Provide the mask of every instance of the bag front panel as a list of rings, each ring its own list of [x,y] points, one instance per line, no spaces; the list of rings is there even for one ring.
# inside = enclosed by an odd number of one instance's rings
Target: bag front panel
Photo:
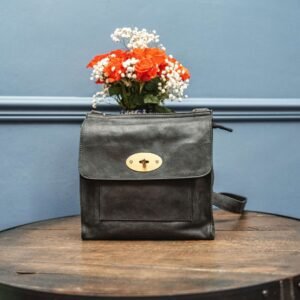
[[[185,180],[149,181],[138,184],[125,182],[88,180],[81,177],[81,199],[82,221],[82,239],[214,239],[214,228],[212,216],[211,193],[211,178],[210,174],[201,178]]]

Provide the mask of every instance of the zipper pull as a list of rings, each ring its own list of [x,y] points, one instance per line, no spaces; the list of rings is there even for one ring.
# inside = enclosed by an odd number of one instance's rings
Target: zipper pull
[[[213,121],[212,127],[215,128],[224,130],[229,132],[233,132],[233,129],[228,127],[226,127],[222,125],[218,124],[214,122]]]

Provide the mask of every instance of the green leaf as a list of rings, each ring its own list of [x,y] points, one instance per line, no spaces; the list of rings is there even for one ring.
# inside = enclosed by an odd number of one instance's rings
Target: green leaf
[[[173,113],[175,112],[171,109],[164,106],[156,105],[153,107],[154,112],[159,113]]]
[[[130,102],[135,106],[138,106],[143,105],[143,97],[141,95],[137,94],[130,96],[129,101]]]
[[[145,83],[144,88],[145,91],[150,92],[156,92],[158,89],[158,84],[160,80],[158,77],[155,78]]]
[[[151,104],[159,104],[160,100],[158,97],[150,94],[147,94],[144,98],[144,103]]]
[[[109,95],[112,96],[116,95],[120,95],[122,94],[122,90],[121,86],[117,85],[111,85],[113,86],[109,87]]]

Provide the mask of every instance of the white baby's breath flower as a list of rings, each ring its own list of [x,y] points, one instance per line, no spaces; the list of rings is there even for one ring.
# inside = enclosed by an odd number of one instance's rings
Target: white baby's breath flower
[[[127,48],[131,49],[135,48],[139,48],[158,47],[164,50],[165,50],[164,46],[162,44],[158,44],[159,42],[159,35],[157,35],[155,30],[151,31],[153,32],[148,32],[144,27],[141,31],[136,27],[132,28],[128,27],[125,27],[121,28],[117,28],[111,35],[112,40],[115,42],[123,42],[123,43]]]
[[[169,99],[172,100],[177,100],[181,101],[184,96],[184,91],[188,86],[188,80],[183,80],[180,75],[184,73],[185,72],[180,70],[181,65],[177,62],[174,63],[170,60],[166,59],[167,66],[166,66],[164,71],[161,72],[160,78],[162,82],[162,85],[159,85],[158,88],[161,94],[167,94]],[[172,58],[170,55],[168,57]]]

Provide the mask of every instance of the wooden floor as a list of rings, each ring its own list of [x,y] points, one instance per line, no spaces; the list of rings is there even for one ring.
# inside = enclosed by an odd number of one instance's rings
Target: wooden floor
[[[268,299],[293,300],[300,299],[300,221],[266,214],[248,212],[243,216],[217,211],[215,215],[216,229],[216,240],[212,241],[80,241],[80,217],[69,217],[30,224],[0,233],[0,299],[85,299],[84,296],[92,296],[96,299],[103,297],[164,297],[177,295],[193,299]],[[244,298],[238,297],[244,294]]]

